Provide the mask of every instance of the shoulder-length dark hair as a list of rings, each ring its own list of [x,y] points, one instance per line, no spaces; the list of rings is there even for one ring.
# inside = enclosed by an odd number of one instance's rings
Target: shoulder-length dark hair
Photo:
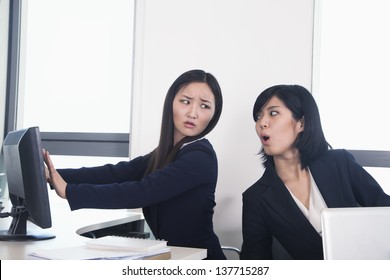
[[[175,159],[177,153],[183,144],[203,137],[211,131],[217,124],[221,114],[223,102],[222,93],[218,82],[213,75],[202,70],[195,69],[186,72],[180,75],[173,83],[168,90],[165,100],[163,109],[161,130],[159,143],[157,147],[150,155],[149,163],[145,174],[148,174],[154,171],[162,168]],[[174,132],[173,109],[173,102],[176,95],[182,88],[194,82],[206,83],[209,87],[213,94],[215,99],[215,112],[207,127],[198,135],[189,137],[190,136],[185,137],[180,141],[174,145]]]
[[[299,150],[300,162],[303,169],[307,168],[310,163],[326,151],[332,148],[326,140],[322,128],[318,107],[311,93],[305,88],[299,85],[275,85],[264,90],[258,97],[255,102],[253,110],[253,117],[256,122],[260,111],[273,96],[274,96],[280,99],[292,113],[293,117],[296,121],[303,119],[304,125],[304,130],[299,133],[295,142],[295,147]],[[263,147],[260,153],[263,157],[264,161],[263,163],[265,167],[268,162],[273,164],[273,157],[266,154]]]

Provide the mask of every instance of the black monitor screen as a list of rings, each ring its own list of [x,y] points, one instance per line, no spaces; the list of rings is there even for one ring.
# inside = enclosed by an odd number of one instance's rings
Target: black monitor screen
[[[48,186],[46,180],[40,133],[38,126],[30,128],[9,132],[4,141],[3,146],[4,160],[6,171],[6,177],[8,184],[9,195],[12,205],[11,212],[7,213],[13,218],[8,230],[0,231],[0,240],[14,241],[23,240],[37,240],[53,238],[53,235],[40,233],[35,234],[27,231],[27,219],[41,228],[49,228],[52,226],[49,200],[48,195]]]

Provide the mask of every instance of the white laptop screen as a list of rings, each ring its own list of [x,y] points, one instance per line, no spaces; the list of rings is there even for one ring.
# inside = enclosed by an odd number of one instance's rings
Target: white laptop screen
[[[357,260],[390,259],[390,207],[357,207],[355,208],[328,208],[323,210],[321,214],[322,233],[324,252],[324,259],[333,260]]]

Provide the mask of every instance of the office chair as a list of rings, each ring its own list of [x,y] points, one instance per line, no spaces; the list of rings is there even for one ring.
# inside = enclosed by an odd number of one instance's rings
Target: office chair
[[[222,250],[225,255],[228,261],[229,260],[239,260],[240,258],[240,250],[237,248],[229,246],[221,246]]]

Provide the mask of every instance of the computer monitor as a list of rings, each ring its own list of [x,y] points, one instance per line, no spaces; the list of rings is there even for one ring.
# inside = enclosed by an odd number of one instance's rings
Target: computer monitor
[[[8,200],[8,193],[6,181],[5,171],[2,149],[0,152],[0,212],[3,208],[3,206]]]
[[[30,127],[30,128],[9,132],[3,143],[3,148],[6,178],[8,183],[9,197],[12,204],[11,212],[7,213],[12,219],[9,229],[0,232],[0,241],[13,241],[38,240],[54,238],[54,235],[49,234],[42,232],[33,233],[27,231],[27,222],[28,220],[43,229],[52,227],[50,207],[48,193],[48,187],[46,179],[40,132],[38,127]],[[0,216],[4,217],[6,213],[3,212]]]

